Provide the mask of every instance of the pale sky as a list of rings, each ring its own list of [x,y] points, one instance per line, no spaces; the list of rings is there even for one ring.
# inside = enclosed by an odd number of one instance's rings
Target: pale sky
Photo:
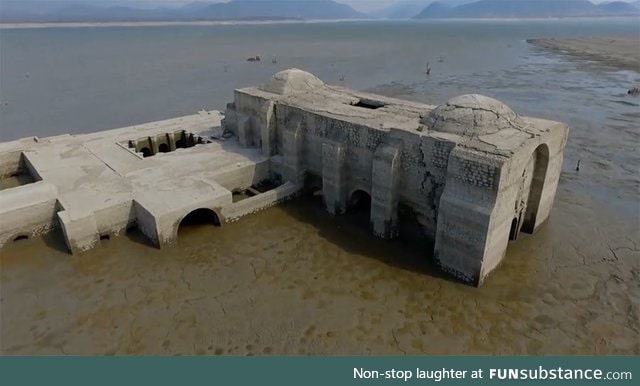
[[[165,5],[166,6],[178,6],[197,1],[206,2],[226,2],[229,0],[38,0],[36,1],[54,2],[59,1],[79,3],[88,3],[109,5],[114,4],[133,6],[135,5],[144,7]],[[382,8],[400,0],[333,0],[337,2],[347,4],[359,11],[366,12]],[[477,1],[475,0],[437,0],[445,3],[449,2],[460,3]],[[614,1],[612,0],[589,0],[595,3]],[[306,1],[304,0],[290,0],[293,1]],[[5,0],[11,2],[16,0]],[[630,0],[621,0],[629,2]]]

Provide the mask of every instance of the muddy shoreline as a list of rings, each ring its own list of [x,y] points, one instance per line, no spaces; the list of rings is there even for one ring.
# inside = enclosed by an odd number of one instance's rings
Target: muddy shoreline
[[[616,68],[624,70],[631,70],[640,72],[640,39],[624,38],[608,38],[600,37],[598,38],[570,38],[558,39],[554,38],[534,39],[527,39],[527,42],[536,46],[550,51],[569,55],[582,59],[597,61]]]
[[[71,256],[64,252],[63,241],[55,232],[40,239],[27,240],[5,247],[0,259],[2,290],[0,353],[7,355],[42,354],[119,355],[417,355],[428,354],[595,355],[640,353],[637,292],[640,286],[640,273],[637,263],[640,257],[634,220],[618,218],[561,186],[554,211],[548,223],[533,236],[527,235],[509,246],[504,262],[481,289],[464,285],[439,272],[429,257],[428,247],[403,241],[387,242],[371,236],[358,217],[333,217],[325,212],[319,198],[301,198],[220,228],[201,226],[186,230],[175,245],[161,251],[148,246],[140,235],[130,234],[107,241],[89,255]]]

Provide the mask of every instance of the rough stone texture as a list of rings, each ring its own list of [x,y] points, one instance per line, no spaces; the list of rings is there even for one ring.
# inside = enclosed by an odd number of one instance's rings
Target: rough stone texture
[[[289,69],[277,73],[266,83],[260,87],[261,90],[277,94],[283,95],[301,91],[306,91],[324,86],[324,83],[319,79],[310,73],[297,69]]]
[[[462,135],[476,135],[497,133],[501,130],[516,126],[521,127],[522,123],[514,112],[507,106],[501,102],[485,96],[474,94],[455,97],[444,104],[431,111],[421,122],[432,129],[437,131]]]
[[[202,208],[213,210],[220,222],[229,221],[284,200],[297,192],[298,187],[289,184],[236,203],[232,203],[232,191],[239,191],[270,178],[269,160],[258,151],[242,147],[235,141],[210,141],[206,139],[220,130],[221,113],[216,112],[202,112],[192,116],[84,135],[26,139],[0,144],[0,160],[8,175],[24,169],[33,176],[36,182],[0,191],[0,246],[20,236],[31,236],[60,226],[70,252],[82,252],[95,246],[101,237],[113,236],[132,226],[137,226],[157,247],[174,241],[181,220],[192,211]],[[202,142],[186,148],[188,138]],[[147,150],[153,152],[152,156],[142,156]]]
[[[300,185],[309,177],[322,181],[325,204],[329,213],[340,214],[347,210],[355,192],[364,192],[371,196],[371,223],[374,234],[388,239],[398,235],[398,205],[405,205],[413,210],[426,236],[435,239],[435,258],[444,270],[465,281],[478,285],[503,259],[509,238],[515,239],[520,231],[532,233],[548,218],[558,182],[568,128],[561,123],[519,116],[502,102],[480,95],[465,95],[454,98],[440,106],[430,106],[324,85],[312,75],[296,70],[288,70],[277,74],[263,86],[236,90],[234,102],[228,105],[225,123],[226,129],[237,134],[241,143],[262,149],[263,155],[271,158],[272,173]]]
[[[309,181],[320,184],[328,212],[338,215],[350,209],[363,195],[371,198],[370,218],[372,233],[387,239],[399,236],[398,206],[411,208],[425,236],[435,240],[434,256],[442,269],[464,281],[477,285],[502,261],[509,239],[516,239],[520,231],[532,233],[548,218],[556,191],[568,129],[561,123],[519,116],[501,102],[478,95],[459,96],[437,107],[327,86],[311,74],[293,68],[277,74],[263,86],[235,90],[233,103],[228,104],[224,122],[218,112],[202,112],[193,116],[85,135],[27,139],[0,144],[0,178],[26,172],[37,182],[0,191],[0,245],[18,236],[34,234],[60,226],[72,253],[92,248],[103,235],[115,235],[134,224],[156,245],[161,246],[175,240],[181,220],[197,209],[208,209],[222,224],[294,196]],[[266,179],[283,183],[277,188],[234,203],[233,192],[244,190]]]

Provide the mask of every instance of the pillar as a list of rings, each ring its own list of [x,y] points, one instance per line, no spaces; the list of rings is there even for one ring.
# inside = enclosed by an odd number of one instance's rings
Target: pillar
[[[397,212],[398,202],[398,192],[399,172],[401,151],[398,145],[382,144],[375,150],[372,167],[372,187],[371,222],[373,227],[373,231],[376,236],[389,239],[398,236],[398,216]]]
[[[346,185],[346,173],[345,166],[346,150],[344,145],[339,143],[323,143],[322,148],[322,167],[323,189],[323,194],[325,205],[329,213],[334,214],[340,214],[346,211],[348,191]]]
[[[303,185],[306,170],[304,166],[303,151],[303,136],[302,131],[299,125],[295,125],[293,129],[284,130],[282,134],[283,138],[283,147],[282,152],[283,156],[284,168],[283,178],[296,184]]]
[[[448,164],[445,188],[441,197],[438,212],[434,257],[436,261],[444,271],[467,283],[479,286],[487,275],[500,263],[506,251],[511,215],[505,217],[502,209],[513,209],[513,203],[502,200],[500,194],[503,169],[501,160],[457,146],[451,153]]]

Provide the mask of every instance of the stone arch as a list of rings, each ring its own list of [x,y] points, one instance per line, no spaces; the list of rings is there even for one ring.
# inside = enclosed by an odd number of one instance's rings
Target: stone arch
[[[191,225],[199,225],[208,224],[213,225],[217,227],[221,226],[221,217],[215,210],[208,208],[198,208],[191,211],[181,218],[177,223],[175,227],[174,233],[174,237],[177,237],[180,230],[183,227]]]
[[[164,143],[161,143],[158,148],[158,151],[161,153],[165,153],[170,152],[170,148],[168,144]]]
[[[347,211],[352,213],[365,211],[370,213],[372,201],[370,193],[364,190],[360,189],[356,189],[350,193],[348,202],[347,203]]]
[[[533,177],[530,187],[523,220],[520,229],[526,233],[533,233],[535,229],[537,216],[545,181],[547,175],[549,160],[549,149],[547,145],[543,143],[538,146],[532,155],[534,164]]]
[[[153,155],[151,149],[148,147],[142,147],[140,150],[140,151],[143,155],[145,158],[150,156]]]
[[[10,238],[14,241],[12,242],[16,242],[29,239],[29,235],[26,233],[19,233],[15,235]]]

